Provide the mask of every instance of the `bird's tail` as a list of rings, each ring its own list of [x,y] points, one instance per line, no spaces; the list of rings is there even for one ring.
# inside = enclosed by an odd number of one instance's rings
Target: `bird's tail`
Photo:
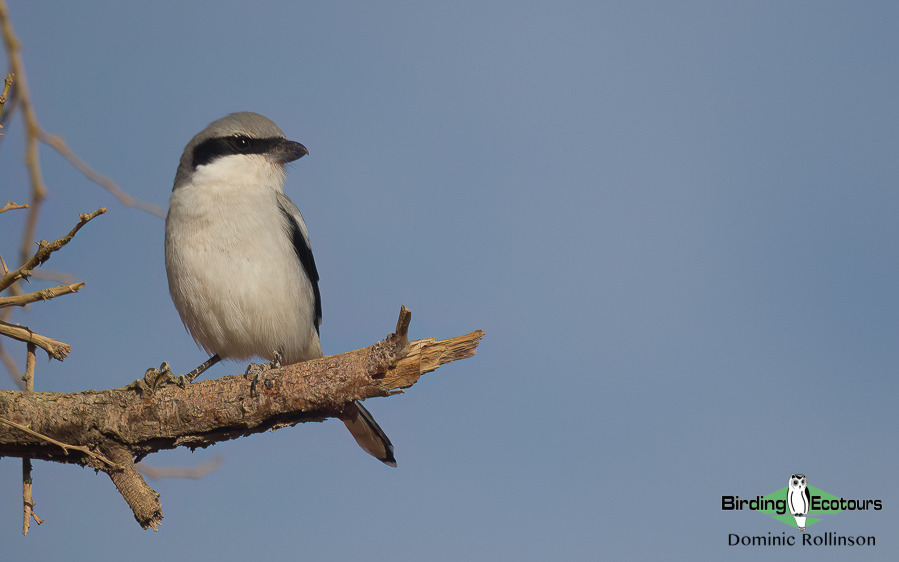
[[[365,451],[385,464],[393,467],[397,466],[394,456],[394,448],[387,436],[369,412],[362,405],[359,401],[354,401],[344,409],[345,416],[344,423],[360,447]]]

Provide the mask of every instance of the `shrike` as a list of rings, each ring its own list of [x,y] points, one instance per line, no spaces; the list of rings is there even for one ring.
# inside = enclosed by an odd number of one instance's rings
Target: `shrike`
[[[309,153],[302,144],[287,139],[277,124],[257,113],[239,112],[213,122],[186,145],[177,171],[166,221],[165,244],[166,267],[171,297],[187,330],[199,346],[212,355],[208,361],[186,376],[191,380],[221,359],[246,360],[256,356],[288,364],[323,357],[319,335],[322,311],[317,272],[304,219],[295,204],[284,193],[285,165]],[[345,423],[355,440],[366,452],[390,466],[396,466],[392,444],[370,414],[358,401],[347,407]]]

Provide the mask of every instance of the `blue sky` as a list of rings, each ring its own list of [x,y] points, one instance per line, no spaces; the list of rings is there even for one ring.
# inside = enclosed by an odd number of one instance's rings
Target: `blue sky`
[[[326,354],[368,346],[392,330],[401,303],[414,311],[410,336],[446,338],[482,328],[487,334],[476,356],[427,375],[405,395],[366,402],[395,445],[399,468],[391,470],[361,453],[338,421],[304,425],[201,450],[160,453],[147,460],[158,466],[196,465],[221,455],[225,464],[204,479],[149,482],[160,494],[165,517],[158,533],[142,531],[106,476],[72,466],[37,462],[34,472],[37,513],[47,521],[21,538],[20,460],[0,459],[0,536],[9,558],[70,556],[74,545],[111,560],[125,548],[132,559],[243,559],[251,555],[339,560],[721,559],[896,559],[892,505],[899,499],[896,412],[899,317],[899,237],[897,173],[899,10],[894,3],[774,2],[468,2],[434,3],[160,2],[11,2],[40,122],[48,132],[60,133],[81,158],[135,196],[166,207],[181,150],[194,134],[229,111],[264,113],[311,153],[290,168],[286,190],[306,217],[321,278]],[[88,282],[80,294],[33,306],[14,320],[74,346],[64,364],[38,360],[37,390],[69,391],[122,387],[165,360],[182,373],[206,359],[183,328],[166,290],[161,219],[121,205],[45,147],[41,154],[50,195],[40,217],[39,237],[53,239],[69,231],[79,213],[109,207],[45,266]],[[806,472],[810,484],[840,497],[883,500],[883,511],[837,514],[809,529],[814,534],[875,535],[878,546],[868,549],[727,547],[728,534],[761,535],[793,530],[759,513],[720,511],[722,494],[752,498],[783,487],[792,472]],[[20,120],[15,118],[0,149],[5,199],[28,200]],[[24,213],[7,212],[0,219],[0,252],[8,261],[17,251]],[[245,365],[226,362],[206,377],[242,372]]]

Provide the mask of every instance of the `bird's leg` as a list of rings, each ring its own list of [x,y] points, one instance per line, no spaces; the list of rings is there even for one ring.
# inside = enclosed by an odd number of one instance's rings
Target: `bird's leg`
[[[206,370],[221,361],[220,355],[215,354],[206,361],[192,371],[184,375],[180,376],[178,382],[182,386],[191,382]]]
[[[256,387],[264,372],[271,370],[280,368],[282,366],[283,354],[279,351],[275,351],[273,354],[273,359],[268,363],[259,364],[251,363],[247,368],[245,375],[255,374],[251,383],[250,393],[252,397],[256,395]]]

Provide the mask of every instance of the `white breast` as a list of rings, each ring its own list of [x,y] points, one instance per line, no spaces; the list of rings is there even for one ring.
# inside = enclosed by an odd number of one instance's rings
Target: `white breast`
[[[207,351],[228,359],[246,360],[256,356],[271,359],[275,351],[281,351],[287,364],[322,356],[321,347],[314,323],[315,316],[313,291],[293,248],[287,221],[279,209],[276,198],[284,177],[274,174],[264,182],[234,173],[221,174],[223,166],[202,166],[195,172],[192,183],[180,187],[173,192],[166,224],[166,264],[171,296],[182,320],[196,342]],[[225,184],[218,179],[224,176],[232,179]],[[221,159],[224,166],[228,166],[230,158]]]

